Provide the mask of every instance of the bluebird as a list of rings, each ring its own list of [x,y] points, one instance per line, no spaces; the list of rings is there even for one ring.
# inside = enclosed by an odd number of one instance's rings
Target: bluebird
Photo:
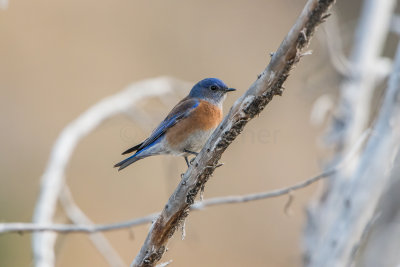
[[[198,153],[205,144],[207,140],[218,125],[222,120],[222,104],[226,97],[227,92],[235,91],[235,89],[229,88],[222,80],[215,78],[206,78],[194,85],[189,94],[176,105],[167,116],[152,133],[148,138],[141,143],[126,150],[122,155],[134,152],[136,152],[126,159],[114,165],[121,170],[133,163],[147,157],[157,155],[168,155],[183,156],[189,168],[188,156],[193,155],[197,156]]]

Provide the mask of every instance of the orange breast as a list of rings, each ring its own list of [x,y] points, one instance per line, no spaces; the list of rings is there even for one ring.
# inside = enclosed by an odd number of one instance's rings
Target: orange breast
[[[177,145],[184,141],[187,137],[195,131],[200,130],[206,131],[210,130],[215,129],[222,120],[223,115],[221,109],[216,106],[205,101],[200,101],[200,103],[196,109],[186,118],[182,120],[178,123],[169,129],[166,135],[167,141],[173,146]]]

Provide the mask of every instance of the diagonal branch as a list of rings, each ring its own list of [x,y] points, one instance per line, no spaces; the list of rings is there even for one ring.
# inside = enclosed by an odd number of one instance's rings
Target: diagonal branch
[[[227,116],[213,134],[194,162],[184,175],[182,181],[169,199],[163,210],[151,227],[148,235],[139,253],[134,260],[131,266],[154,266],[164,254],[168,240],[188,215],[188,211],[199,191],[205,184],[216,167],[223,153],[235,138],[240,134],[247,122],[262,111],[275,95],[281,95],[283,91],[282,85],[287,78],[290,71],[301,58],[301,52],[308,44],[317,26],[328,16],[326,12],[335,0],[309,0],[297,21],[281,44],[278,50],[273,56],[269,65],[241,98],[237,100]]]

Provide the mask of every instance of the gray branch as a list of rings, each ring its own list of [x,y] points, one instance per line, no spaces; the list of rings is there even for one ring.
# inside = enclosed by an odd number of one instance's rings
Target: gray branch
[[[397,61],[397,65],[392,73],[390,85],[372,134],[366,147],[355,159],[351,164],[336,173],[333,178],[327,184],[325,190],[317,202],[312,203],[309,207],[304,239],[304,252],[305,266],[312,267],[322,266],[333,267],[351,266],[359,246],[374,221],[374,212],[389,180],[392,162],[394,155],[398,149],[398,140],[399,115],[394,98],[397,89],[394,80],[398,79],[399,66]],[[341,84],[339,103],[328,140],[336,146],[336,160],[340,159],[346,152],[354,141],[362,132],[371,119],[371,105],[373,94],[377,84],[382,78],[382,73],[379,69],[390,69],[389,64],[384,64],[381,57],[386,41],[392,15],[396,4],[396,0],[365,0],[358,25],[349,63],[352,70]],[[383,64],[388,67],[382,68]]]
[[[396,0],[366,0],[363,7],[359,23],[356,30],[354,43],[348,64],[350,66],[349,71],[341,84],[339,104],[335,112],[335,117],[329,134],[326,138],[329,144],[335,144],[337,151],[339,157],[345,153],[363,132],[366,128],[370,117],[370,107],[374,91],[376,84],[380,77],[377,69],[384,69],[381,65],[389,65],[382,62],[387,62],[381,58],[383,50],[389,30],[390,20],[395,8]],[[351,165],[348,170],[352,170]],[[347,171],[343,169],[343,174]]]
[[[282,85],[288,76],[290,71],[301,58],[301,51],[308,44],[317,25],[324,21],[328,9],[333,4],[334,0],[309,0],[297,21],[280,46],[277,52],[273,55],[270,63],[264,71],[241,98],[237,100],[226,117],[210,138],[205,146],[195,160],[193,164],[184,175],[181,182],[169,199],[163,210],[151,227],[147,237],[140,251],[134,260],[131,266],[153,266],[160,260],[164,253],[169,239],[183,222],[188,215],[189,209],[198,193],[204,186],[216,167],[223,153],[235,138],[240,134],[247,122],[262,111],[275,95],[281,95],[283,91]]]
[[[139,218],[127,221],[104,225],[93,225],[88,219],[79,209],[76,205],[68,203],[67,213],[74,213],[69,215],[70,218],[81,218],[73,220],[74,224],[59,224],[43,225],[32,223],[0,223],[0,234],[9,233],[22,233],[42,231],[50,231],[64,233],[80,232],[89,234],[100,232],[124,229],[152,222],[160,213],[155,213]],[[340,164],[335,168],[320,174],[316,176],[289,187],[279,189],[271,191],[244,195],[220,197],[212,198],[194,203],[190,208],[191,211],[197,211],[202,210],[208,207],[230,204],[234,204],[260,200],[282,196],[306,187],[322,179],[330,176],[345,164]],[[62,202],[65,202],[65,191],[60,195]],[[81,223],[86,220],[85,224]],[[102,248],[98,250],[104,251]]]
[[[380,199],[386,188],[390,179],[395,157],[399,153],[400,137],[400,43],[399,43],[395,60],[395,65],[391,75],[387,91],[379,114],[368,142],[353,173],[346,179],[335,179],[329,188],[329,192],[317,203],[310,210],[305,236],[305,262],[307,267],[335,267],[350,266],[353,262],[357,252],[375,219],[374,214]]]

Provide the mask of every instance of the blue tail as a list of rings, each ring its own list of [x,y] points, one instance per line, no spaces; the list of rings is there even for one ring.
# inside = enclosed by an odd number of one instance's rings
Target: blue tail
[[[119,167],[118,171],[119,171],[125,168],[131,164],[137,161],[146,157],[147,156],[142,156],[136,155],[140,152],[138,152],[136,153],[130,157],[114,165],[114,167]],[[149,154],[148,156],[150,156]]]
[[[114,167],[119,167],[118,171],[119,171],[127,167],[133,163],[141,159],[157,154],[157,153],[141,153],[146,151],[150,148],[161,141],[161,138],[159,138],[152,143],[143,148],[135,153],[135,154],[120,162],[114,165]],[[123,154],[129,153],[132,149],[137,149],[138,145],[124,152]]]

